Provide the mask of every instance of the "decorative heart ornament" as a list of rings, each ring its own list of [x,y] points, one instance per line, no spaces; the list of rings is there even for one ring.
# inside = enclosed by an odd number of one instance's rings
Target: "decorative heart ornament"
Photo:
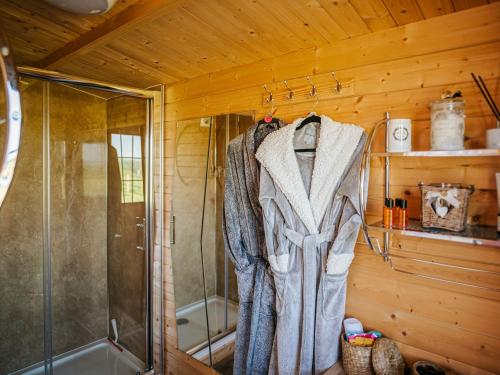
[[[457,198],[458,194],[458,189],[451,189],[443,192],[439,192],[431,191],[427,192],[425,199],[427,200],[435,213],[441,218],[445,218],[448,213],[454,208],[458,208],[461,204]]]
[[[444,218],[447,214],[449,210],[447,206],[439,204],[441,200],[438,200],[437,205],[436,203],[435,211],[438,216],[442,218]]]

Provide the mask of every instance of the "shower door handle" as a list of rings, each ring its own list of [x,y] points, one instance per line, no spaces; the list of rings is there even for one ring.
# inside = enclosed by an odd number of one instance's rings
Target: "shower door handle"
[[[12,58],[12,54],[5,36],[0,29],[0,68],[1,74],[5,87],[4,87],[6,106],[6,117],[5,121],[6,128],[2,163],[0,166],[0,208],[1,208],[12,181],[18,155],[21,133],[21,122],[22,118],[20,94],[18,88],[16,70]]]
[[[170,244],[173,245],[175,244],[175,215],[172,215],[170,221]]]
[[[145,218],[140,217],[136,217],[136,249],[139,250],[144,251],[145,249]]]

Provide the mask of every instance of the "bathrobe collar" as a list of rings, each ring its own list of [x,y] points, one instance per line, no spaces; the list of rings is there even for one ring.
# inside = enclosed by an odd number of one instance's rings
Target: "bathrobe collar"
[[[257,162],[255,158],[255,134],[259,124],[254,124],[244,135],[244,150],[243,154],[244,158],[244,165],[247,170],[245,173],[245,178],[249,196],[256,199],[250,199],[252,209],[256,217],[261,217],[262,213],[261,208],[258,202],[259,180],[259,172]]]
[[[326,116],[321,116],[321,123],[319,128],[317,145],[309,197],[308,196],[301,175],[294,148],[294,140],[295,130],[304,118],[297,119],[290,125],[282,128],[267,136],[257,151],[256,158],[267,171],[289,202],[310,233],[315,234],[319,232],[319,228],[329,202],[340,181],[363,134],[363,129],[353,125],[347,125],[336,122]]]
[[[259,167],[256,159],[255,154],[262,141],[266,137],[266,133],[274,132],[274,130],[269,130],[262,126],[260,128],[258,123],[248,129],[243,136],[243,152],[245,171],[245,180],[249,196],[251,197],[250,201],[252,209],[255,215],[260,218],[262,215],[261,207],[258,201],[259,191]],[[284,124],[281,120],[277,123],[278,128],[282,128]]]

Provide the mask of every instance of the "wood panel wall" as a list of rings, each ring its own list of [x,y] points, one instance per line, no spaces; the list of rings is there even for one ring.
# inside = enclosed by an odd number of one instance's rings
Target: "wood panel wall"
[[[313,110],[340,121],[358,124],[368,131],[389,110],[393,117],[410,117],[413,121],[414,149],[427,149],[429,145],[429,103],[438,98],[444,89],[461,90],[467,102],[466,144],[468,148],[484,147],[484,130],[495,126],[493,118],[470,77],[470,72],[482,74],[498,101],[500,65],[500,2],[361,36],[206,75],[168,87],[166,98],[166,194],[165,218],[170,216],[171,180],[174,163],[175,122],[179,120],[223,113],[254,110],[258,119],[271,110],[265,103],[262,85],[266,84],[275,92],[277,116],[290,121]],[[473,284],[478,287],[469,287],[436,281],[394,271],[360,241],[356,248],[356,257],[350,271],[347,314],[361,319],[367,328],[379,330],[397,341],[409,362],[423,358],[436,361],[461,373],[500,373],[500,321],[498,312],[500,308],[500,253],[498,249],[460,245],[447,242],[405,238],[394,236],[391,251],[398,256],[393,262],[401,269]],[[471,222],[496,225],[496,206],[494,172],[500,169],[498,161],[492,158],[460,159],[395,159],[392,166],[392,191],[394,196],[404,196],[409,200],[411,217],[418,217],[418,181],[474,183],[477,188],[471,203]],[[176,350],[175,311],[168,246],[165,250],[167,372],[173,374],[212,373],[208,368]],[[383,171],[381,161],[373,159],[368,206],[369,220],[380,220],[383,194]],[[305,75],[310,75],[319,90],[319,100],[308,99]],[[296,98],[289,103],[284,100],[284,78],[296,92]],[[333,93],[332,69],[346,86],[340,94]],[[439,264],[451,264],[463,268],[452,268]]]

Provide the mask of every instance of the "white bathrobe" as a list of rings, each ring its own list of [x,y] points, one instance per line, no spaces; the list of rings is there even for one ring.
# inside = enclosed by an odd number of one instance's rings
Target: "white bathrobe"
[[[343,125],[323,115],[320,124],[309,124],[296,132],[296,127],[301,123],[301,119],[269,135],[258,149],[256,157],[262,165],[259,197],[262,207],[267,251],[276,287],[277,324],[269,371],[270,374],[322,374],[337,361],[342,320],[344,316],[347,272],[354,255],[354,248],[360,224],[359,207],[359,172],[362,150],[366,137],[362,128],[352,125]],[[316,146],[316,153],[295,153],[294,148],[310,148]]]

